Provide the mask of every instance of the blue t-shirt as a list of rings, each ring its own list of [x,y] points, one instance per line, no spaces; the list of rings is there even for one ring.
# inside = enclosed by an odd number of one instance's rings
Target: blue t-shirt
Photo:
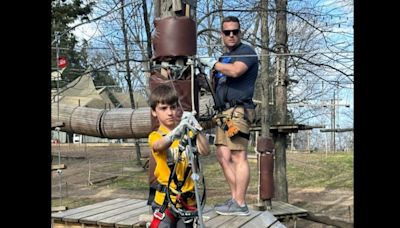
[[[224,53],[222,57],[220,57],[219,61],[225,63],[232,63],[236,61],[241,61],[247,65],[248,69],[244,74],[239,77],[235,78],[230,77],[226,77],[217,72],[216,76],[219,77],[216,89],[216,106],[222,106],[227,102],[231,102],[234,100],[238,100],[245,101],[244,108],[255,108],[254,104],[252,101],[254,90],[255,82],[257,77],[258,71],[258,57],[255,51],[248,45],[240,43],[235,49],[229,52]]]

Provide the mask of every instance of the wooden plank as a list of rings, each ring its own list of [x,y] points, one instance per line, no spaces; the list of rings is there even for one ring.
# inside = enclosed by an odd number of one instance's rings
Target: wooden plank
[[[147,202],[138,200],[133,204],[132,204],[124,206],[98,214],[97,214],[83,218],[79,220],[80,223],[91,224],[97,224],[98,221],[101,220],[105,219],[124,213],[131,211],[134,209],[142,207],[146,205],[146,203]]]
[[[118,198],[113,200],[105,201],[101,202],[72,209],[62,212],[52,213],[52,215],[51,215],[54,220],[62,220],[63,217],[68,216],[86,211],[101,207],[114,204],[120,202],[127,200],[127,199],[122,198]]]
[[[53,221],[52,224],[52,228],[65,228],[65,225],[62,223]]]
[[[220,227],[223,228],[229,228],[240,227],[244,224],[248,222],[254,218],[261,214],[261,212],[260,211],[256,211],[250,210],[250,212],[251,214],[247,216],[237,216],[233,219],[229,221],[229,223],[222,224]]]
[[[53,225],[52,223],[52,228],[82,228],[82,225],[78,223],[70,223],[59,221],[54,221]]]
[[[100,227],[96,224],[88,224],[82,225],[81,223],[80,228],[84,227],[85,228],[98,228]]]
[[[219,227],[223,224],[234,218],[236,216],[225,216],[219,215],[209,220],[204,225],[208,228],[214,227],[218,228]]]
[[[273,215],[277,217],[291,215],[305,216],[307,214],[307,210],[305,210],[301,208],[295,206],[281,201],[272,201],[272,208],[270,211]]]
[[[219,215],[215,212],[214,208],[208,207],[207,206],[204,208],[203,215],[203,222],[205,223],[210,220],[214,218]]]
[[[274,216],[268,211],[264,211],[257,216],[255,217],[251,220],[244,224],[241,228],[248,228],[263,227],[280,228],[284,228],[286,227],[277,220],[279,219]]]
[[[65,206],[58,206],[56,207],[52,207],[52,212],[58,212],[67,210],[67,207]]]
[[[146,224],[147,222],[151,222],[153,218],[153,214],[151,213],[142,213],[144,214],[140,214],[139,217],[140,223],[144,223]]]
[[[98,221],[98,224],[102,226],[116,226],[116,223],[134,217],[138,216],[139,217],[140,215],[145,213],[149,211],[149,208],[146,206],[142,207],[140,207],[133,210],[108,218]]]
[[[116,199],[102,202],[52,214],[53,228],[94,227],[135,227],[140,225],[144,222],[141,215],[149,214],[151,218],[151,211],[150,207],[146,205],[147,201],[143,200],[118,198]],[[269,211],[262,211],[250,210],[250,216],[228,216],[218,215],[215,211],[213,207],[206,206],[203,211],[203,219],[204,223],[207,228],[216,227],[228,228],[243,227],[247,228],[264,227],[271,225],[271,228],[285,227],[276,219],[284,218],[288,216],[295,217],[307,216],[308,211],[295,206],[281,201],[272,201],[272,209]]]
[[[53,164],[51,168],[52,170],[53,171],[60,169],[65,169],[68,167],[64,164],[55,164],[54,166]]]
[[[128,227],[135,227],[139,225],[141,221],[141,217],[140,214],[138,215],[134,215],[136,216],[129,217],[123,220],[118,221],[115,225],[115,227],[125,228]],[[203,219],[205,218],[206,214],[211,212],[211,214],[214,213],[215,215],[215,212],[213,212],[213,209],[209,207],[205,207],[204,210],[203,210],[205,214],[203,214]],[[149,210],[147,209],[146,209],[147,211]],[[210,216],[210,214],[207,215]]]
[[[134,199],[130,199],[128,200],[124,200],[124,201],[109,205],[100,207],[99,208],[95,208],[91,210],[78,213],[72,215],[66,216],[63,219],[63,221],[72,222],[78,222],[79,220],[84,218],[90,216],[112,210],[116,208],[122,207],[128,205],[133,204],[138,200]]]
[[[115,224],[115,227],[120,228],[133,227],[134,225],[139,223],[140,221],[140,214],[133,216],[126,219],[120,221]]]

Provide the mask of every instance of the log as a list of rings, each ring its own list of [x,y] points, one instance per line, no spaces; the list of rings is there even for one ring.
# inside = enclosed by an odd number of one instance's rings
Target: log
[[[135,109],[125,108],[109,110],[75,106],[63,104],[52,104],[52,123],[61,121],[65,124],[59,130],[66,132],[98,137],[107,138],[146,138],[150,132],[150,108],[146,107]],[[59,112],[56,111],[59,107]]]
[[[143,107],[135,109],[127,108],[113,109],[109,110],[76,106],[72,105],[52,103],[52,113],[51,118],[52,126],[63,122],[63,126],[60,125],[60,131],[104,138],[147,138],[151,130],[151,116],[150,107]],[[212,115],[211,111],[213,104],[212,98],[209,96],[204,96],[200,100],[200,107],[199,119]],[[214,127],[211,123],[211,121],[200,121],[204,129],[208,129]]]
[[[337,219],[333,219],[328,216],[320,214],[313,214],[312,212],[308,212],[308,215],[300,218],[316,222],[341,228],[353,228],[354,226],[354,224],[349,222]]]
[[[112,176],[110,177],[109,177],[101,179],[94,180],[89,182],[89,185],[92,185],[100,183],[107,181],[111,181],[119,177],[117,176]]]

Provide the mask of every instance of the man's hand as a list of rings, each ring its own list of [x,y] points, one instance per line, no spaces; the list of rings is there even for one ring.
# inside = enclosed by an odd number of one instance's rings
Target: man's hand
[[[203,65],[207,66],[211,68],[214,68],[214,66],[218,61],[213,58],[209,57],[204,57],[206,58],[202,57],[204,58],[199,58],[199,62]]]

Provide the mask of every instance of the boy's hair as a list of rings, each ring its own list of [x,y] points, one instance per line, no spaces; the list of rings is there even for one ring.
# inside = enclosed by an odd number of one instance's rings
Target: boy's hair
[[[225,17],[222,21],[221,26],[221,32],[223,29],[223,24],[226,22],[235,22],[239,24],[239,28],[237,29],[240,29],[240,23],[238,18],[234,16],[229,16]]]
[[[178,103],[178,97],[175,91],[170,85],[166,84],[161,84],[154,88],[152,92],[151,92],[149,104],[154,112],[156,107],[158,103],[164,104],[173,105]]]

